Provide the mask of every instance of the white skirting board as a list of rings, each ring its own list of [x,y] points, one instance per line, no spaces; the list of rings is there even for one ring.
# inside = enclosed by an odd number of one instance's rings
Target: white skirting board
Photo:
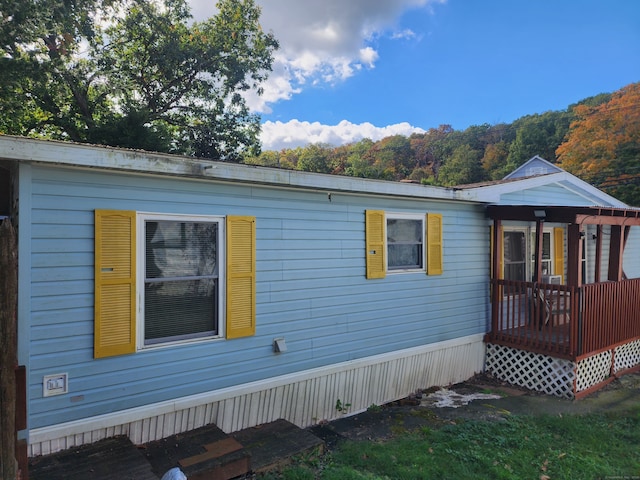
[[[112,413],[32,430],[29,433],[29,455],[34,456],[47,454],[96,441],[116,435],[126,435],[137,445],[210,424],[214,424],[229,433],[283,418],[301,427],[305,427],[363,411],[372,405],[380,405],[406,397],[418,389],[451,384],[466,380],[483,369],[485,350],[482,334],[457,339],[365,358],[309,370],[233,387]],[[343,407],[342,411],[336,410],[338,399]]]

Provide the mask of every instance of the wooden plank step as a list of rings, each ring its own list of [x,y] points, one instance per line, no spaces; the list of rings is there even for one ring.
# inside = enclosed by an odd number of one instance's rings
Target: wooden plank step
[[[249,473],[251,469],[251,456],[241,444],[214,425],[210,425],[145,444],[145,456],[153,468],[154,472],[160,476],[170,469],[178,466],[190,480],[226,480]]]
[[[240,442],[251,455],[252,471],[256,473],[261,473],[279,468],[289,463],[292,457],[302,454],[313,455],[321,455],[324,450],[324,441],[307,430],[301,428],[283,419],[279,419],[273,422],[242,430],[231,434],[231,436]]]
[[[204,453],[186,458],[179,461],[180,467],[187,467],[212,459],[221,457],[225,455],[243,449],[242,445],[232,438],[228,438],[204,445],[206,452]]]
[[[140,446],[133,445],[127,437],[123,436],[106,439],[95,443],[44,456],[30,459],[29,478],[33,480],[110,480],[116,478],[120,480],[158,480],[171,468],[179,467],[190,480],[228,480],[252,472],[259,473],[274,469],[286,464],[293,456],[301,454],[321,454],[324,448],[324,442],[310,432],[300,428],[284,419],[251,428],[228,435],[214,425],[207,426]]]
[[[248,474],[251,470],[251,460],[250,455],[245,449],[240,449],[218,457],[210,457],[197,463],[181,468],[183,472],[189,480],[227,480]]]
[[[125,436],[119,436],[99,441],[92,444],[76,447],[49,455],[31,458],[29,462],[29,479],[34,480],[110,480],[114,479],[125,480],[158,480],[159,476],[153,473],[151,467],[139,449]]]

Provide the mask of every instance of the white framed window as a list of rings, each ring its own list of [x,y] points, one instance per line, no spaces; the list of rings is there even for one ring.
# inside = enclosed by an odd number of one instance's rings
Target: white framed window
[[[189,341],[223,337],[224,315],[224,255],[225,224],[224,217],[150,214],[138,213],[138,253],[138,333],[138,349]]]
[[[425,219],[424,215],[407,214],[399,213],[386,213],[387,270],[390,273],[421,271],[425,271]]]

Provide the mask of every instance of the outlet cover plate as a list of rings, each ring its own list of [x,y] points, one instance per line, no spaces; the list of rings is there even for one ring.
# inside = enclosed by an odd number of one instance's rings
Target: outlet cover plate
[[[43,397],[47,397],[51,396],[64,394],[68,393],[68,373],[61,373],[59,374],[45,375],[43,378]]]

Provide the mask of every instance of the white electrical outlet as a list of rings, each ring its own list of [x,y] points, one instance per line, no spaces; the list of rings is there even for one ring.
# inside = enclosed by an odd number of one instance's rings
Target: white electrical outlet
[[[59,374],[47,375],[43,377],[43,397],[65,394],[68,393],[68,373],[61,373]]]

